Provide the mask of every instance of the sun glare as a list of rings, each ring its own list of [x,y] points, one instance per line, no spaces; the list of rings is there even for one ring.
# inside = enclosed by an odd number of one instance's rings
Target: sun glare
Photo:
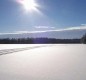
[[[38,5],[37,4],[35,1],[36,0],[20,0],[19,3],[21,3],[25,10],[28,11],[32,11],[37,10]]]

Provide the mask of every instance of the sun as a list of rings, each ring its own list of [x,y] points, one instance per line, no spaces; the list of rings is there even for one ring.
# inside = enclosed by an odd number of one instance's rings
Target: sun
[[[36,0],[19,0],[19,2],[23,7],[26,11],[33,11],[37,10],[38,5],[37,4],[35,1]]]

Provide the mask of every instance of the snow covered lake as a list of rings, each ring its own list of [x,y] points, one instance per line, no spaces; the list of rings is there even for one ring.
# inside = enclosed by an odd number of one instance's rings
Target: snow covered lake
[[[1,44],[0,47],[0,80],[86,80],[86,45],[82,44],[23,44],[11,44],[5,45],[7,44]]]

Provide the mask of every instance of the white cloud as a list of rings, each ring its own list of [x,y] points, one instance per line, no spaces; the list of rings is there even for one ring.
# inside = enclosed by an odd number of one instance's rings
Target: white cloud
[[[13,34],[18,34],[31,33],[38,33],[47,32],[60,31],[65,31],[78,30],[86,30],[86,26],[76,26],[78,27],[73,27],[61,29],[56,29],[52,30],[54,29],[50,30],[38,31],[17,31],[13,33],[0,33],[0,35]],[[54,28],[53,26],[52,28]],[[47,28],[47,27],[46,26],[46,28]]]
[[[16,31],[15,33],[19,34],[28,33],[36,33],[45,32],[47,31]]]
[[[81,26],[86,26],[86,24],[81,24]]]
[[[77,26],[79,27],[73,27],[67,29],[69,30],[82,30],[86,29],[86,26]]]
[[[38,28],[47,29],[54,28],[56,27],[44,26],[35,26],[35,28],[40,29]]]
[[[19,34],[17,33],[0,33],[0,35],[12,34]]]
[[[49,27],[53,29],[56,27]]]
[[[35,26],[35,28],[49,28],[49,26]]]

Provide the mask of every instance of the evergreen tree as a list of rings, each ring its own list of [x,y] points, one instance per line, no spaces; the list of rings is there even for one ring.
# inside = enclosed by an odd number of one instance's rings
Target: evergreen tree
[[[86,34],[82,37],[81,42],[85,44],[86,44]]]

